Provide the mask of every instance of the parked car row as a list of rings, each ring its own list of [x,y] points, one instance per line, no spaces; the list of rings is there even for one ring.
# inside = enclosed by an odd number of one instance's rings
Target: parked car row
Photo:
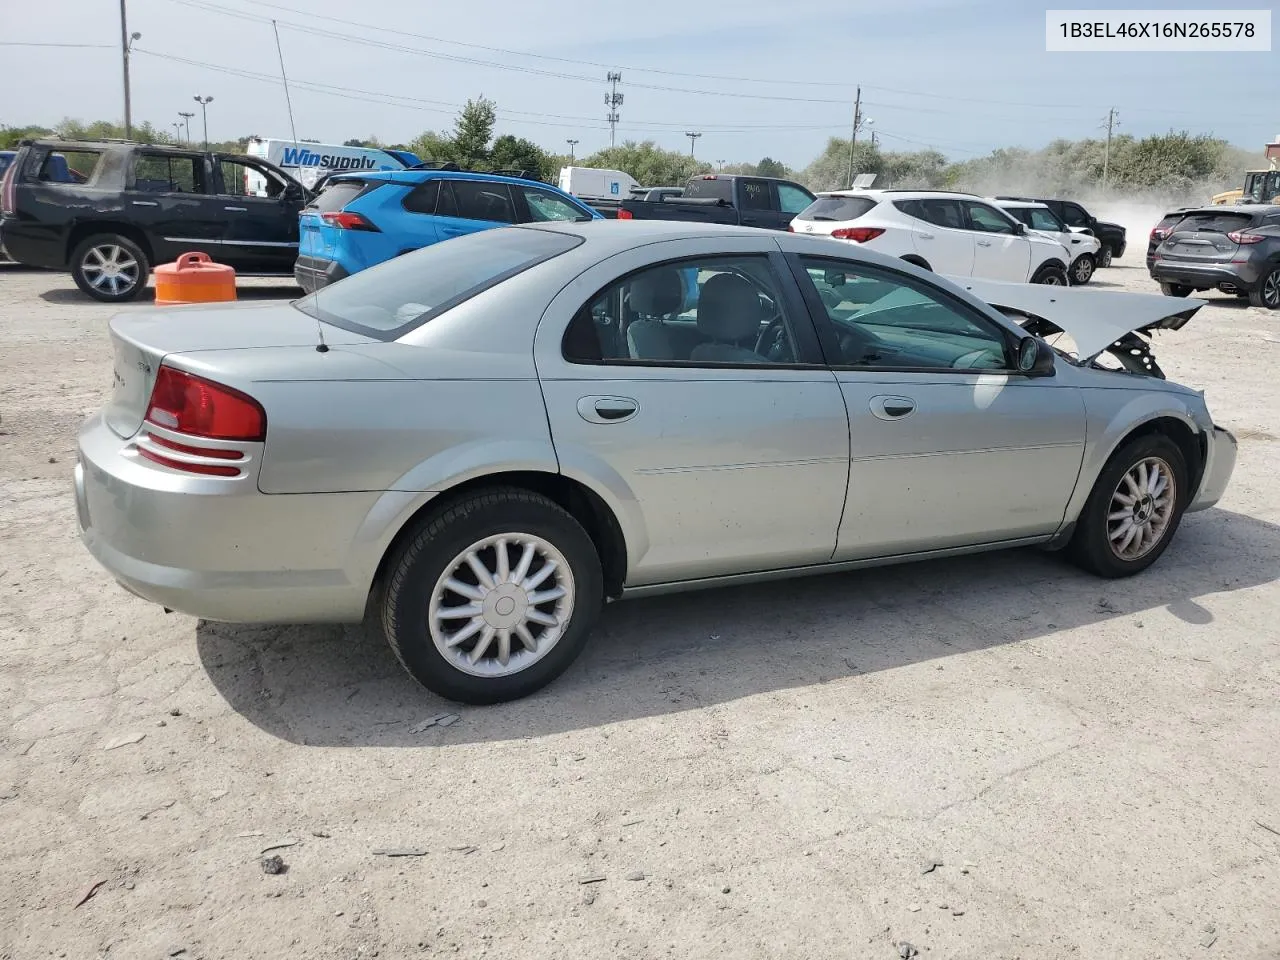
[[[1238,206],[1215,205],[1177,209],[1167,213],[1151,231],[1146,256],[1148,271],[1166,296],[1184,298],[1195,292],[1217,290],[1249,301],[1252,306],[1280,310],[1280,204],[1251,204]]]

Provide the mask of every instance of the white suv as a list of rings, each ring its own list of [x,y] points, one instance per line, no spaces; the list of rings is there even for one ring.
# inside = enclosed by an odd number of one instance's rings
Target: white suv
[[[1073,286],[1087,284],[1094,274],[1101,245],[1100,240],[1095,236],[1074,231],[1043,202],[988,198],[988,202],[1004,210],[1031,229],[1054,239],[1066,248],[1072,257],[1068,271],[1069,278]]]
[[[789,229],[797,233],[823,234],[854,242],[945,275],[966,276],[1007,281],[1066,285],[1070,255],[1060,242],[1027,229],[1025,225],[991,203],[973,195],[935,191],[865,190],[824,192],[791,222]]]

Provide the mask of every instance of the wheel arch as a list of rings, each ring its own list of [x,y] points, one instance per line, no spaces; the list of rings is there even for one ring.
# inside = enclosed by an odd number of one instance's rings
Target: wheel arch
[[[80,221],[74,224],[68,234],[64,257],[68,267],[73,266],[71,259],[76,248],[87,238],[101,234],[117,234],[126,238],[137,244],[147,258],[149,265],[153,270],[156,264],[153,250],[145,232],[136,226],[124,222],[108,220],[102,221]]]
[[[903,261],[912,264],[926,270],[933,271],[931,265],[921,256],[914,254],[908,254],[899,258]]]

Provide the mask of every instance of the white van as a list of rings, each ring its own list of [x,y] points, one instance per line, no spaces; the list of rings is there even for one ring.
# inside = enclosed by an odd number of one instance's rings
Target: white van
[[[332,172],[390,170],[404,169],[420,162],[416,156],[409,152],[377,148],[357,147],[278,139],[250,139],[246,149],[247,154],[265,159],[282,169],[310,189],[322,175]],[[251,171],[246,177],[246,191],[252,195],[265,195],[266,182]]]
[[[561,190],[574,196],[587,200],[614,200],[619,201],[629,198],[634,190],[640,188],[640,184],[627,173],[617,170],[569,166],[561,169],[558,185]]]

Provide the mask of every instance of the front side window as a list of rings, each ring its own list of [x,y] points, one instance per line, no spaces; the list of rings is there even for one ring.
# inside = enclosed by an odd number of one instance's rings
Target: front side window
[[[280,197],[286,189],[286,181],[274,171],[236,160],[222,159],[219,163],[223,194],[238,197],[264,197],[273,198]]]
[[[570,202],[548,191],[534,187],[522,187],[518,188],[524,199],[529,212],[529,221],[534,222],[565,221],[583,222],[593,218],[587,213]]]
[[[1025,208],[1023,212],[1028,216],[1017,217],[1033,229],[1051,232],[1067,232],[1067,226],[1061,221],[1047,208]]]
[[[1006,339],[999,327],[918,280],[848,262],[801,256],[800,262],[822,301],[827,322],[828,343],[834,341],[838,351],[832,365],[859,368],[922,370],[1007,370]]]
[[[566,334],[563,346],[566,360],[582,363],[644,363],[698,366],[792,364],[799,362],[792,322],[783,308],[779,282],[767,256],[734,256],[692,259],[654,266],[626,276],[601,290],[577,313]]]
[[[1065,203],[1062,209],[1062,218],[1068,225],[1073,226],[1085,227],[1089,226],[1089,219],[1084,209],[1075,204]]]
[[[203,158],[142,153],[136,158],[134,172],[134,189],[148,193],[205,193],[205,183]]]
[[[437,215],[464,219],[511,224],[517,220],[510,192],[506,184],[474,180],[446,180],[441,183],[439,199],[436,210]]]
[[[1003,234],[1014,234],[1014,226],[1010,218],[993,208],[984,204],[967,201],[966,206],[972,230],[981,232]]]

